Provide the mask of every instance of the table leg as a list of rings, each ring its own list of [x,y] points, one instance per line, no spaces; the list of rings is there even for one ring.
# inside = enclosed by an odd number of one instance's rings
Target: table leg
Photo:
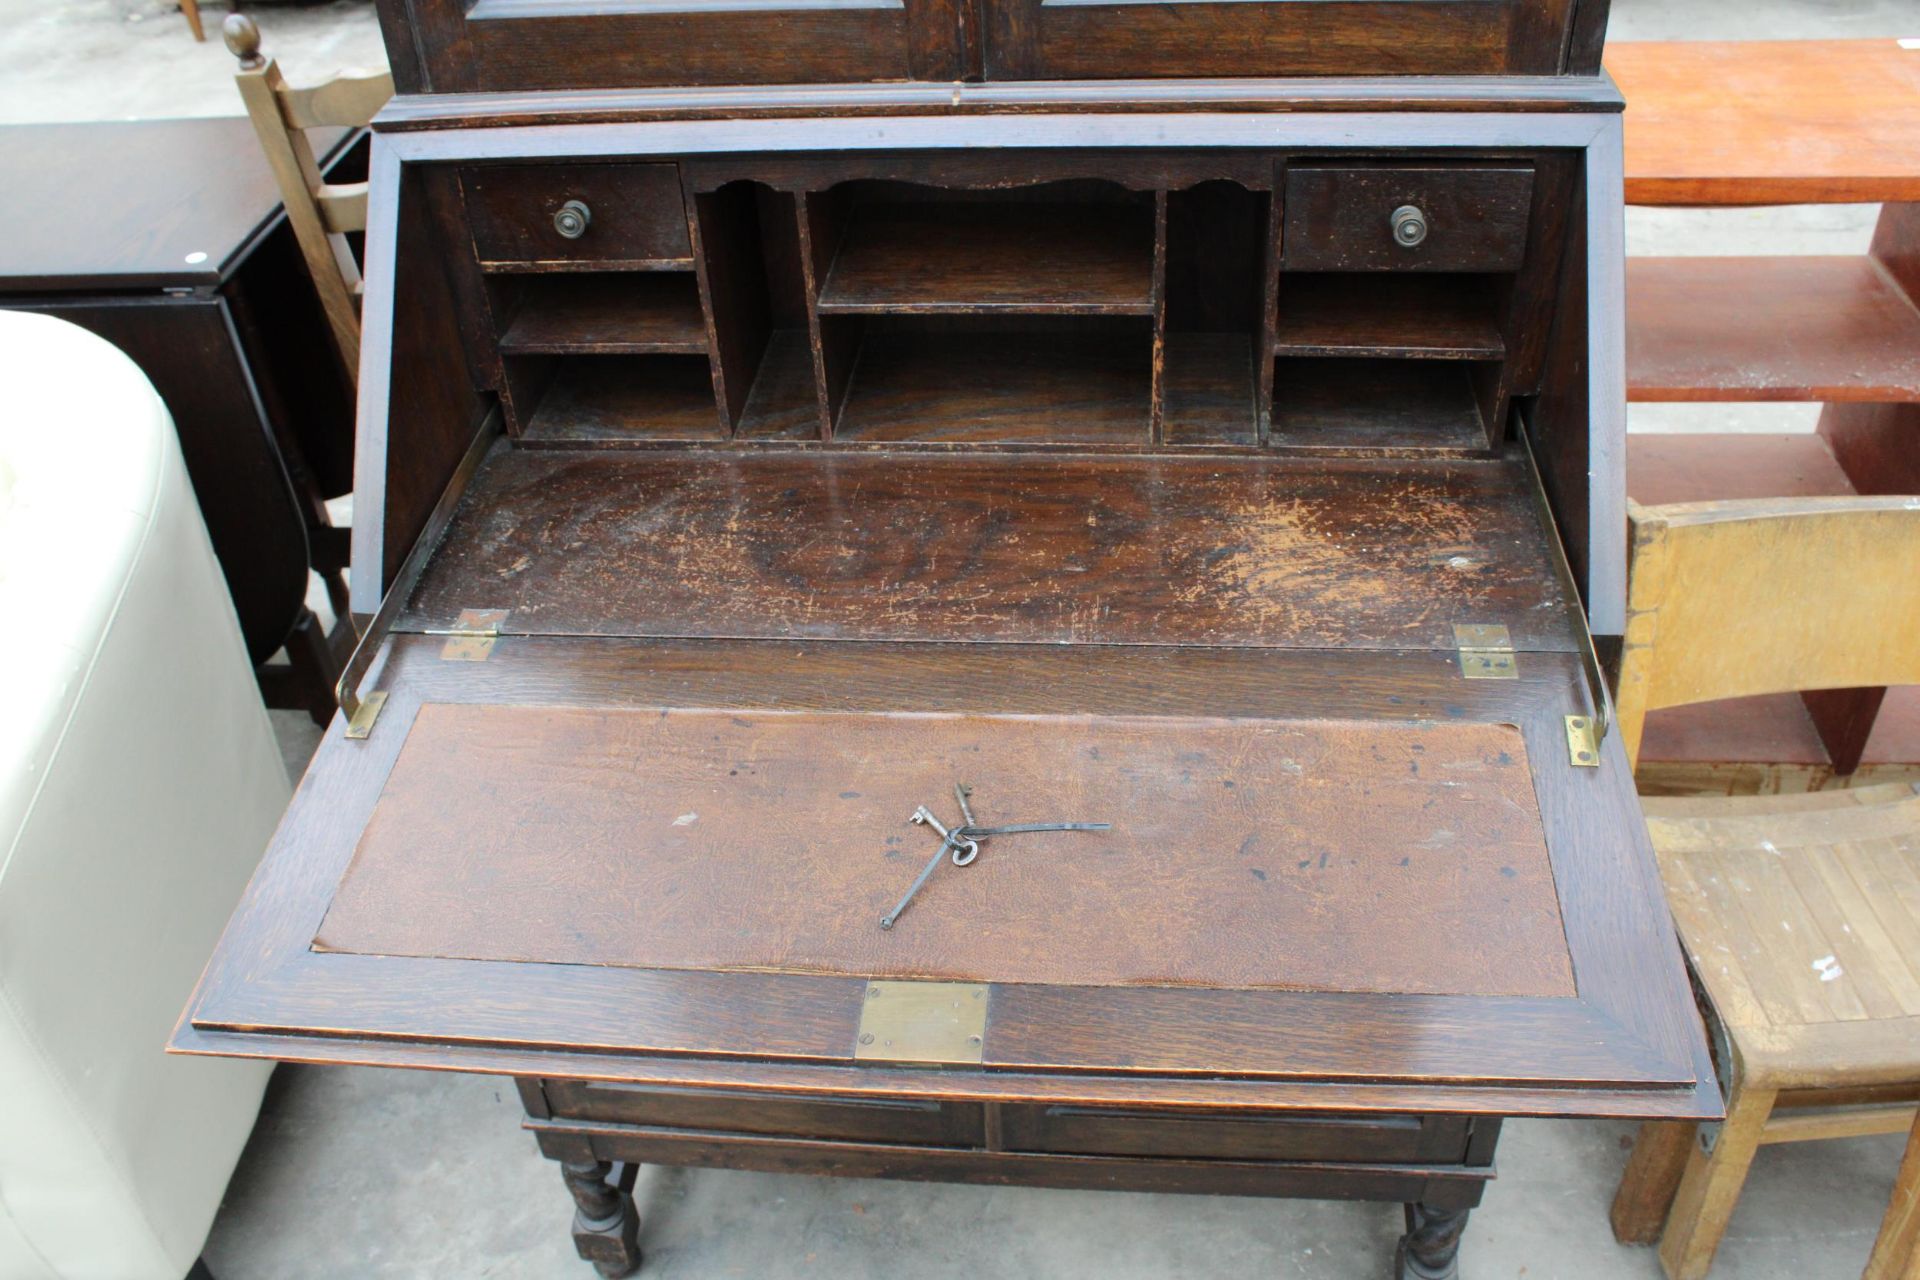
[[[1459,1280],[1458,1255],[1469,1211],[1464,1209],[1440,1209],[1422,1204],[1407,1204],[1405,1208],[1407,1230],[1400,1240],[1395,1263],[1395,1280]]]
[[[1920,1280],[1920,1119],[1916,1119],[1907,1144],[1886,1215],[1862,1280]]]
[[[638,1166],[600,1161],[562,1163],[563,1179],[577,1206],[571,1232],[580,1257],[593,1263],[602,1276],[612,1279],[628,1275],[639,1268],[643,1257],[638,1244],[639,1217],[630,1193]]]

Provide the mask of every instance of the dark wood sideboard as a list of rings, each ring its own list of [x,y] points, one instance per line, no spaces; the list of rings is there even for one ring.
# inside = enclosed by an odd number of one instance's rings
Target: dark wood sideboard
[[[563,1164],[580,1252],[612,1276],[639,1264],[636,1162],[1062,1186],[1383,1200],[1407,1206],[1399,1275],[1452,1276],[1465,1215],[1483,1197],[1504,1116],[1715,1117],[1721,1100],[1594,653],[1623,615],[1620,99],[1594,75],[1376,79],[1356,50],[1328,76],[1130,83],[874,84],[520,93],[515,71],[458,98],[401,96],[375,126],[352,591],[369,627],[337,718],[175,1036],[178,1051],[513,1074],[541,1149]],[[1560,62],[1580,43],[1571,5],[1256,5],[1277,41],[1301,22],[1475,20],[1475,38],[1563,18]],[[942,843],[913,813],[958,825],[961,783],[980,824],[1083,819],[1111,829],[988,837],[969,866],[943,861],[890,930],[880,925]],[[428,66],[457,54],[491,76],[476,24],[561,22],[478,5],[458,38],[432,23],[400,31]]]
[[[334,711],[332,688],[351,642],[346,628],[330,636],[306,605],[310,568],[320,572],[338,596],[347,559],[347,529],[332,526],[324,502],[350,490],[353,470],[353,389],[330,345],[319,303],[287,225],[272,174],[245,119],[216,118],[16,125],[0,128],[0,180],[9,196],[0,209],[0,308],[45,313],[78,325],[114,343],[141,367],[166,403],[268,705],[304,709],[323,725]],[[342,178],[366,159],[346,130],[330,130],[316,142],[326,170]],[[292,664],[267,662],[283,646]]]

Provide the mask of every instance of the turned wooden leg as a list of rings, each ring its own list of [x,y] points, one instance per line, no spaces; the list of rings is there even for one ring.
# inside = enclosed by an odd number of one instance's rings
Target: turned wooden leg
[[[1399,1243],[1395,1265],[1395,1280],[1459,1280],[1458,1255],[1469,1211],[1440,1209],[1421,1204],[1407,1204],[1405,1208],[1407,1228]]]
[[[1704,1280],[1741,1191],[1776,1095],[1773,1089],[1744,1087],[1736,1081],[1728,1101],[1728,1113],[1710,1153],[1694,1142],[1660,1242],[1659,1257],[1669,1280]]]
[[[638,1244],[639,1217],[630,1193],[638,1171],[636,1165],[596,1161],[562,1163],[563,1178],[577,1206],[571,1232],[581,1258],[593,1263],[602,1276],[613,1278],[629,1275],[641,1265],[642,1254]]]
[[[1687,1121],[1650,1121],[1641,1125],[1611,1208],[1610,1220],[1616,1240],[1624,1244],[1652,1244],[1659,1239],[1690,1154],[1696,1143],[1698,1123]]]
[[[1862,1280],[1920,1280],[1920,1119],[1916,1119],[1908,1140],[1887,1211]]]

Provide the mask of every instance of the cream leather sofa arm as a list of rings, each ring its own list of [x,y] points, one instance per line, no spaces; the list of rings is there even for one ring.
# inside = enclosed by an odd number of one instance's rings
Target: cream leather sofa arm
[[[0,828],[0,1276],[133,1279],[183,1276],[195,1261],[257,1111],[267,1066],[165,1056],[163,1045],[288,799],[288,783],[166,409],[135,365],[106,341],[50,317],[0,311]]]

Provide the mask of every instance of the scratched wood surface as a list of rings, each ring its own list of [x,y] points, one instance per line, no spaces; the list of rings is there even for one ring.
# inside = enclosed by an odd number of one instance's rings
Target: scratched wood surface
[[[1573,996],[1571,967],[1522,736],[1513,725],[1170,717],[924,715],[703,710],[602,710],[429,704],[422,708],[315,943],[322,950],[467,959],[1109,986],[1163,985],[1511,996]],[[979,822],[1107,820],[1114,830],[990,838],[972,866],[942,865],[890,932],[878,926],[940,843],[906,818],[923,802],[949,824],[961,820],[950,788],[970,779]]]
[[[1841,1085],[1910,1082],[1920,1073],[1920,867],[1920,792],[1912,785],[1892,784],[1808,796],[1666,799],[1648,802],[1649,824],[1677,927],[1715,1012],[1738,1048],[1745,1082],[1773,1087],[1829,1088]]]
[[[1504,623],[1521,649],[1571,651],[1576,644],[1520,466],[1507,462],[1079,457],[681,454],[571,454],[501,450],[484,466],[413,598],[405,628],[448,627],[465,608],[507,609],[507,634],[1163,644],[1298,648],[1446,649],[1456,622]]]

